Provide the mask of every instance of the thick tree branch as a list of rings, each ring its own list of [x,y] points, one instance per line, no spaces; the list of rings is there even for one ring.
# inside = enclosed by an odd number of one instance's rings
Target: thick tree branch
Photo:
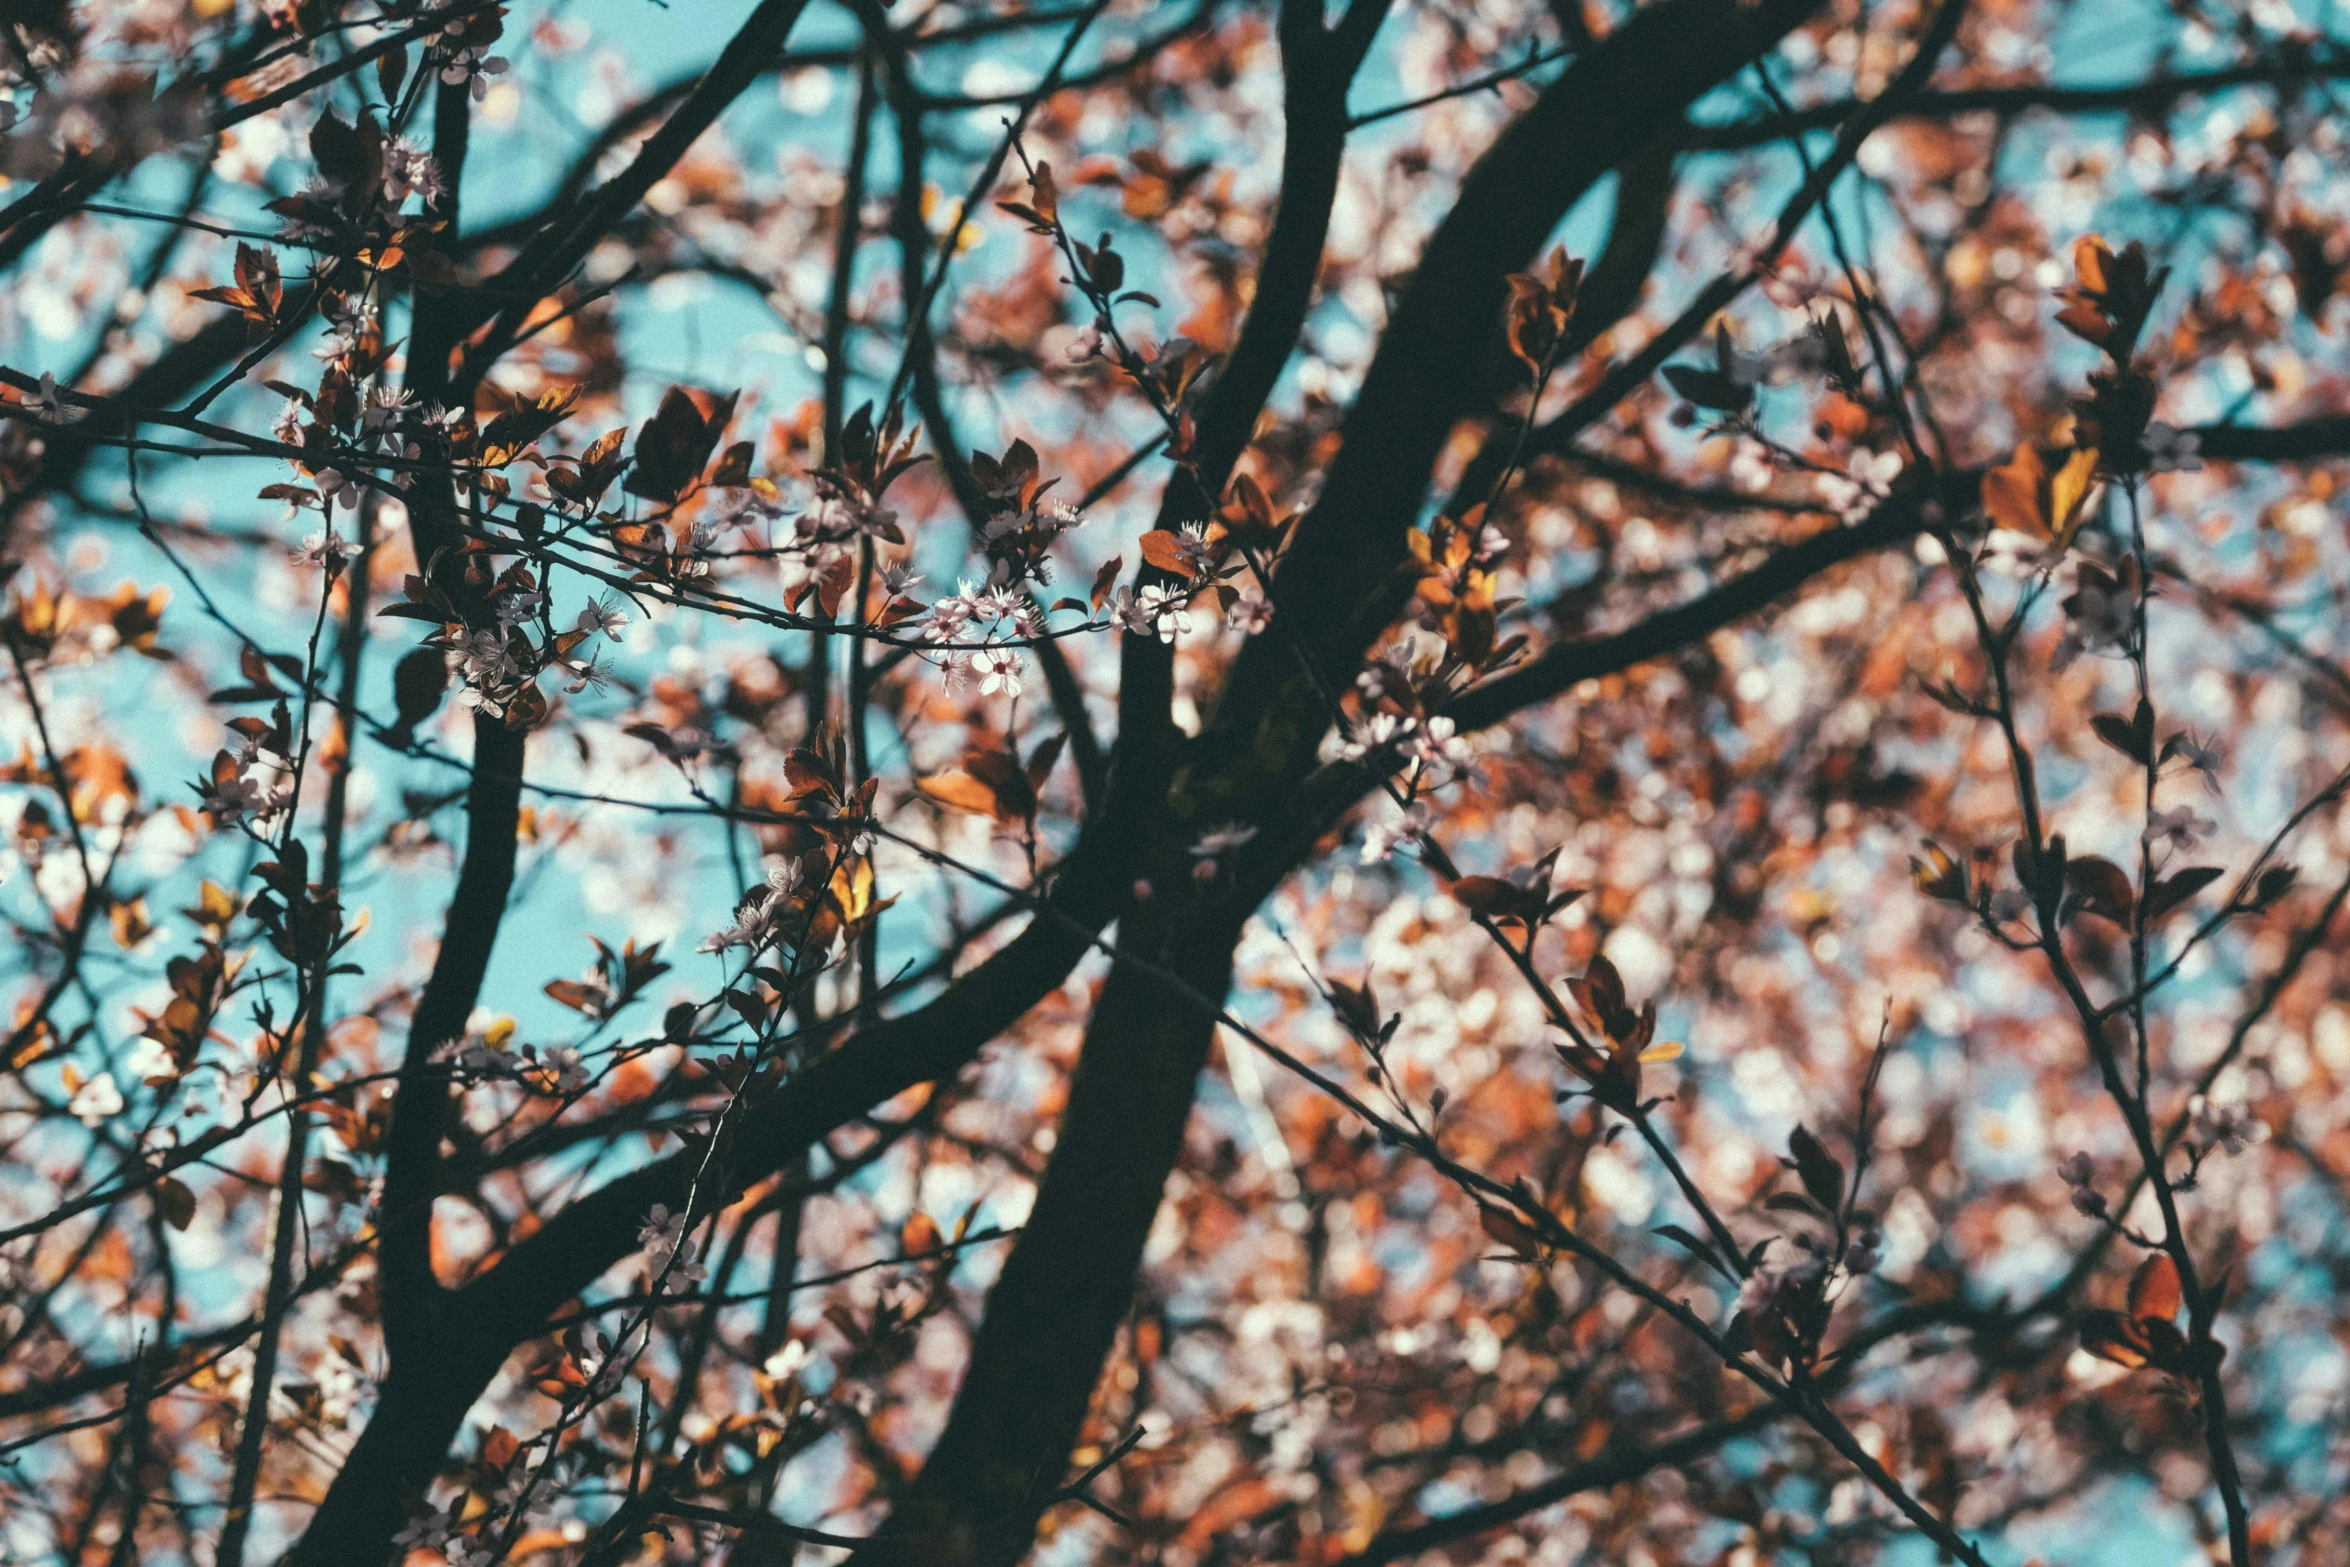
[[[766,1101],[749,1107],[710,1180],[697,1189],[700,1152],[679,1153],[617,1179],[562,1209],[485,1273],[440,1302],[437,1353],[386,1380],[377,1410],[315,1515],[288,1567],[379,1562],[399,1521],[402,1498],[429,1485],[469,1409],[513,1348],[546,1330],[549,1317],[637,1248],[636,1233],[653,1204],[705,1213],[799,1158],[826,1135],[916,1085],[952,1076],[975,1059],[982,1047],[1060,985],[1129,893],[1144,820],[1164,794],[1165,762],[1145,756],[1143,766],[1113,768],[1107,810],[1090,823],[1043,907],[1023,932],[925,1006],[864,1029],[802,1070]]]
[[[1219,755],[1257,751],[1268,736],[1292,766],[1310,754],[1324,723],[1318,680],[1300,677],[1297,648],[1311,649],[1326,671],[1348,666],[1376,628],[1361,624],[1360,607],[1382,589],[1403,554],[1404,533],[1416,522],[1435,457],[1478,391],[1475,351],[1498,333],[1506,275],[1524,266],[1571,206],[1596,180],[1671,127],[1701,93],[1742,69],[1810,12],[1813,0],[1772,0],[1752,8],[1727,0],[1668,0],[1649,8],[1579,58],[1481,158],[1433,238],[1385,334],[1342,431],[1342,445],[1276,579],[1278,612],[1291,621],[1290,635],[1253,638],[1236,661],[1208,748]]]
[[[1037,1518],[1051,1500],[1080,1429],[1101,1367],[1132,1301],[1134,1279],[1213,1039],[1215,1020],[1153,974],[1116,963],[1094,1007],[1051,1161],[1022,1235],[992,1291],[949,1422],[912,1490],[891,1512],[886,1526],[851,1560],[860,1567],[1011,1567],[1027,1555]],[[1177,971],[1196,993],[1223,996],[1239,924],[1233,916],[1173,919],[1153,902],[1121,920],[1120,952],[1135,948]]]
[[[713,65],[621,173],[586,197],[574,214],[549,226],[480,290],[463,323],[466,334],[496,312],[496,321],[479,357],[492,362],[513,339],[539,300],[556,287],[618,221],[634,208],[746,88],[776,63],[786,38],[804,10],[808,0],[763,0],[722,51]]]
[[[1082,1426],[1093,1388],[1132,1298],[1133,1282],[1213,1039],[1214,1019],[1186,1006],[1157,974],[1117,963],[1095,1007],[1051,1161],[1034,1210],[993,1292],[948,1423],[913,1489],[855,1561],[928,1567],[1007,1567],[1023,1558]],[[1387,9],[1386,0],[1359,0],[1326,32],[1318,4],[1295,0],[1283,7],[1279,29],[1287,78],[1284,184],[1249,318],[1198,418],[1193,463],[1177,469],[1161,508],[1162,524],[1204,516],[1219,494],[1292,350],[1312,298],[1345,144],[1345,92]],[[1174,967],[1194,993],[1222,995],[1240,922],[1264,888],[1214,901],[1213,910],[1169,911],[1197,896],[1186,874],[1183,831],[1159,813],[1167,774],[1154,758],[1168,744],[1169,659],[1153,637],[1129,635],[1125,642],[1118,767],[1152,806],[1143,826],[1155,840],[1141,867],[1160,892],[1122,914],[1119,948]]]
[[[2350,57],[2312,55],[2298,48],[2274,58],[2206,71],[2154,76],[2134,82],[2079,87],[2042,83],[1925,92],[1909,99],[1892,118],[1946,120],[1973,112],[2012,116],[2036,111],[2072,115],[2116,113],[2148,118],[2194,98],[2245,87],[2269,85],[2284,89],[2350,78]],[[1693,126],[1692,150],[1727,151],[1770,145],[1802,132],[1835,128],[1864,106],[1860,100],[1843,99],[1801,108],[1792,114],[1773,114],[1730,123]]]
[[[1677,1437],[1622,1449],[1567,1468],[1552,1477],[1501,1498],[1412,1525],[1381,1530],[1362,1550],[1341,1559],[1335,1567],[1381,1567],[1497,1530],[1577,1494],[1631,1483],[1660,1470],[1678,1468],[1714,1453],[1725,1444],[1789,1419],[1788,1409],[1766,1401],[1745,1415],[1704,1425]]]

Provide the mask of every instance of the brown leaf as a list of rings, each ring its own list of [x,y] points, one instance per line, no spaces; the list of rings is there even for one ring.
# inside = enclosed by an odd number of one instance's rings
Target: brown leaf
[[[2082,908],[2121,925],[2130,924],[2135,898],[2128,876],[2114,863],[2098,857],[2086,857],[2071,861],[2065,868],[2065,880],[2079,898]]]
[[[1790,1149],[1804,1188],[1825,1213],[1834,1214],[1839,1209],[1843,1194],[1845,1175],[1841,1163],[1800,1123],[1791,1134]]]
[[[1170,530],[1156,529],[1144,534],[1140,541],[1141,550],[1148,564],[1162,571],[1188,578],[1193,574],[1191,562],[1179,547],[1179,536]]]
[[[994,813],[998,820],[1011,823],[1032,819],[1038,806],[1034,790],[1016,757],[1001,752],[978,752],[965,757],[965,770],[990,790],[994,800]]]
[[[2125,756],[2144,765],[2152,761],[2154,719],[2151,708],[2141,699],[2131,719],[2126,721],[2116,715],[2100,714],[2092,718],[2092,727],[2101,740]]]
[[[1535,1233],[1513,1215],[1497,1207],[1480,1204],[1480,1222],[1485,1234],[1527,1261],[1539,1260],[1544,1252],[1543,1244]]]
[[[1964,906],[1970,903],[1969,879],[1966,865],[1929,841],[1925,846],[1925,858],[1911,858],[1912,881],[1921,893],[1931,898]]]
[[[167,1225],[175,1231],[185,1232],[192,1222],[196,1211],[196,1199],[190,1188],[174,1177],[164,1176],[156,1184],[156,1201],[159,1212]]]
[[[1096,574],[1089,595],[1090,607],[1097,611],[1110,596],[1123,568],[1123,556],[1118,554],[1105,563]]]
[[[588,1015],[599,1014],[604,998],[604,992],[575,980],[559,979],[547,983],[544,988],[545,993],[559,1004]]]
[[[2189,902],[2204,888],[2221,878],[2224,872],[2218,867],[2187,867],[2170,876],[2157,879],[2147,893],[2146,910],[2149,921],[2159,920]]]
[[[623,488],[628,492],[662,503],[673,502],[688,485],[698,479],[734,409],[738,393],[717,400],[707,417],[693,396],[681,387],[670,387],[654,417],[640,429],[633,452],[634,467]]]
[[[1472,913],[1490,914],[1517,897],[1518,889],[1502,878],[1484,875],[1471,875],[1458,878],[1451,883],[1448,890],[1454,898]]]
[[[2061,467],[2052,474],[2037,447],[2028,442],[2019,445],[2010,463],[1987,470],[1981,484],[1981,501],[1986,514],[1997,527],[2049,539],[2060,548],[2068,547],[2085,517],[2085,504],[2093,488],[2099,454],[2092,447],[2075,450]]]
[[[2082,1347],[2094,1356],[2134,1370],[2151,1364],[2150,1343],[2135,1320],[2120,1313],[2100,1310],[2084,1314],[2081,1329]]]

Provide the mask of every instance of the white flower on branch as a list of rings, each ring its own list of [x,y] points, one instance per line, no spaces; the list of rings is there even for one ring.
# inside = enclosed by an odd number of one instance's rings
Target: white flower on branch
[[[574,629],[592,634],[600,632],[610,640],[619,641],[625,628],[631,623],[630,617],[620,606],[622,601],[616,597],[599,597],[590,601],[580,612],[574,624]]]
[[[102,1072],[80,1085],[68,1103],[68,1111],[87,1127],[94,1128],[104,1121],[120,1113],[125,1108],[125,1100],[110,1072]]]
[[[2148,845],[2180,852],[2190,850],[2216,830],[2216,824],[2212,819],[2200,816],[2189,806],[2180,806],[2153,814],[2143,834],[2143,840]]]
[[[512,67],[506,57],[489,55],[484,47],[473,47],[458,51],[440,68],[440,79],[444,85],[466,85],[473,100],[478,103],[485,99],[489,85],[488,78],[504,74]]]
[[[967,665],[978,680],[980,693],[984,695],[1004,694],[1016,698],[1022,694],[1024,686],[1016,651],[1006,648],[987,648],[971,653]]]
[[[320,567],[332,574],[340,571],[346,561],[357,553],[357,545],[328,530],[307,535],[298,550],[290,552],[294,564]]]
[[[2201,471],[2203,464],[2199,456],[2200,436],[2193,432],[2179,430],[2161,421],[2151,421],[2140,437],[2140,446],[2147,458],[2147,469],[2153,473]]]
[[[2240,1155],[2249,1148],[2267,1140],[2271,1130],[2241,1102],[2214,1103],[2198,1095],[2190,1105],[2196,1134],[2207,1146],[2221,1149],[2231,1157]]]

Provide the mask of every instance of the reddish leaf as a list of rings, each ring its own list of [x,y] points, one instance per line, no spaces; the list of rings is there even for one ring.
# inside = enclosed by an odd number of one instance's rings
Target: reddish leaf
[[[2158,1252],[2149,1256],[2136,1271],[2129,1287],[2127,1307],[2130,1316],[2139,1319],[2157,1319],[2167,1322],[2176,1316],[2183,1302],[2180,1278],[2174,1260],[2166,1253]]]

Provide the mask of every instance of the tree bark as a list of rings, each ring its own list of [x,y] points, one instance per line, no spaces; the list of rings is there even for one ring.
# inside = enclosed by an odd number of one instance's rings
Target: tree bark
[[[910,1493],[898,1503],[875,1540],[850,1558],[857,1567],[1009,1567],[1024,1557],[1083,1426],[1095,1382],[1130,1305],[1143,1250],[1176,1156],[1216,1026],[1212,1015],[1181,987],[1123,962],[1115,964],[1095,1004],[1054,1153],[1021,1237],[993,1290],[949,1422]],[[1120,953],[1139,952],[1181,975],[1192,991],[1220,1001],[1228,985],[1237,922],[1229,909],[1209,918],[1177,920],[1158,910],[1155,902],[1122,923]]]

